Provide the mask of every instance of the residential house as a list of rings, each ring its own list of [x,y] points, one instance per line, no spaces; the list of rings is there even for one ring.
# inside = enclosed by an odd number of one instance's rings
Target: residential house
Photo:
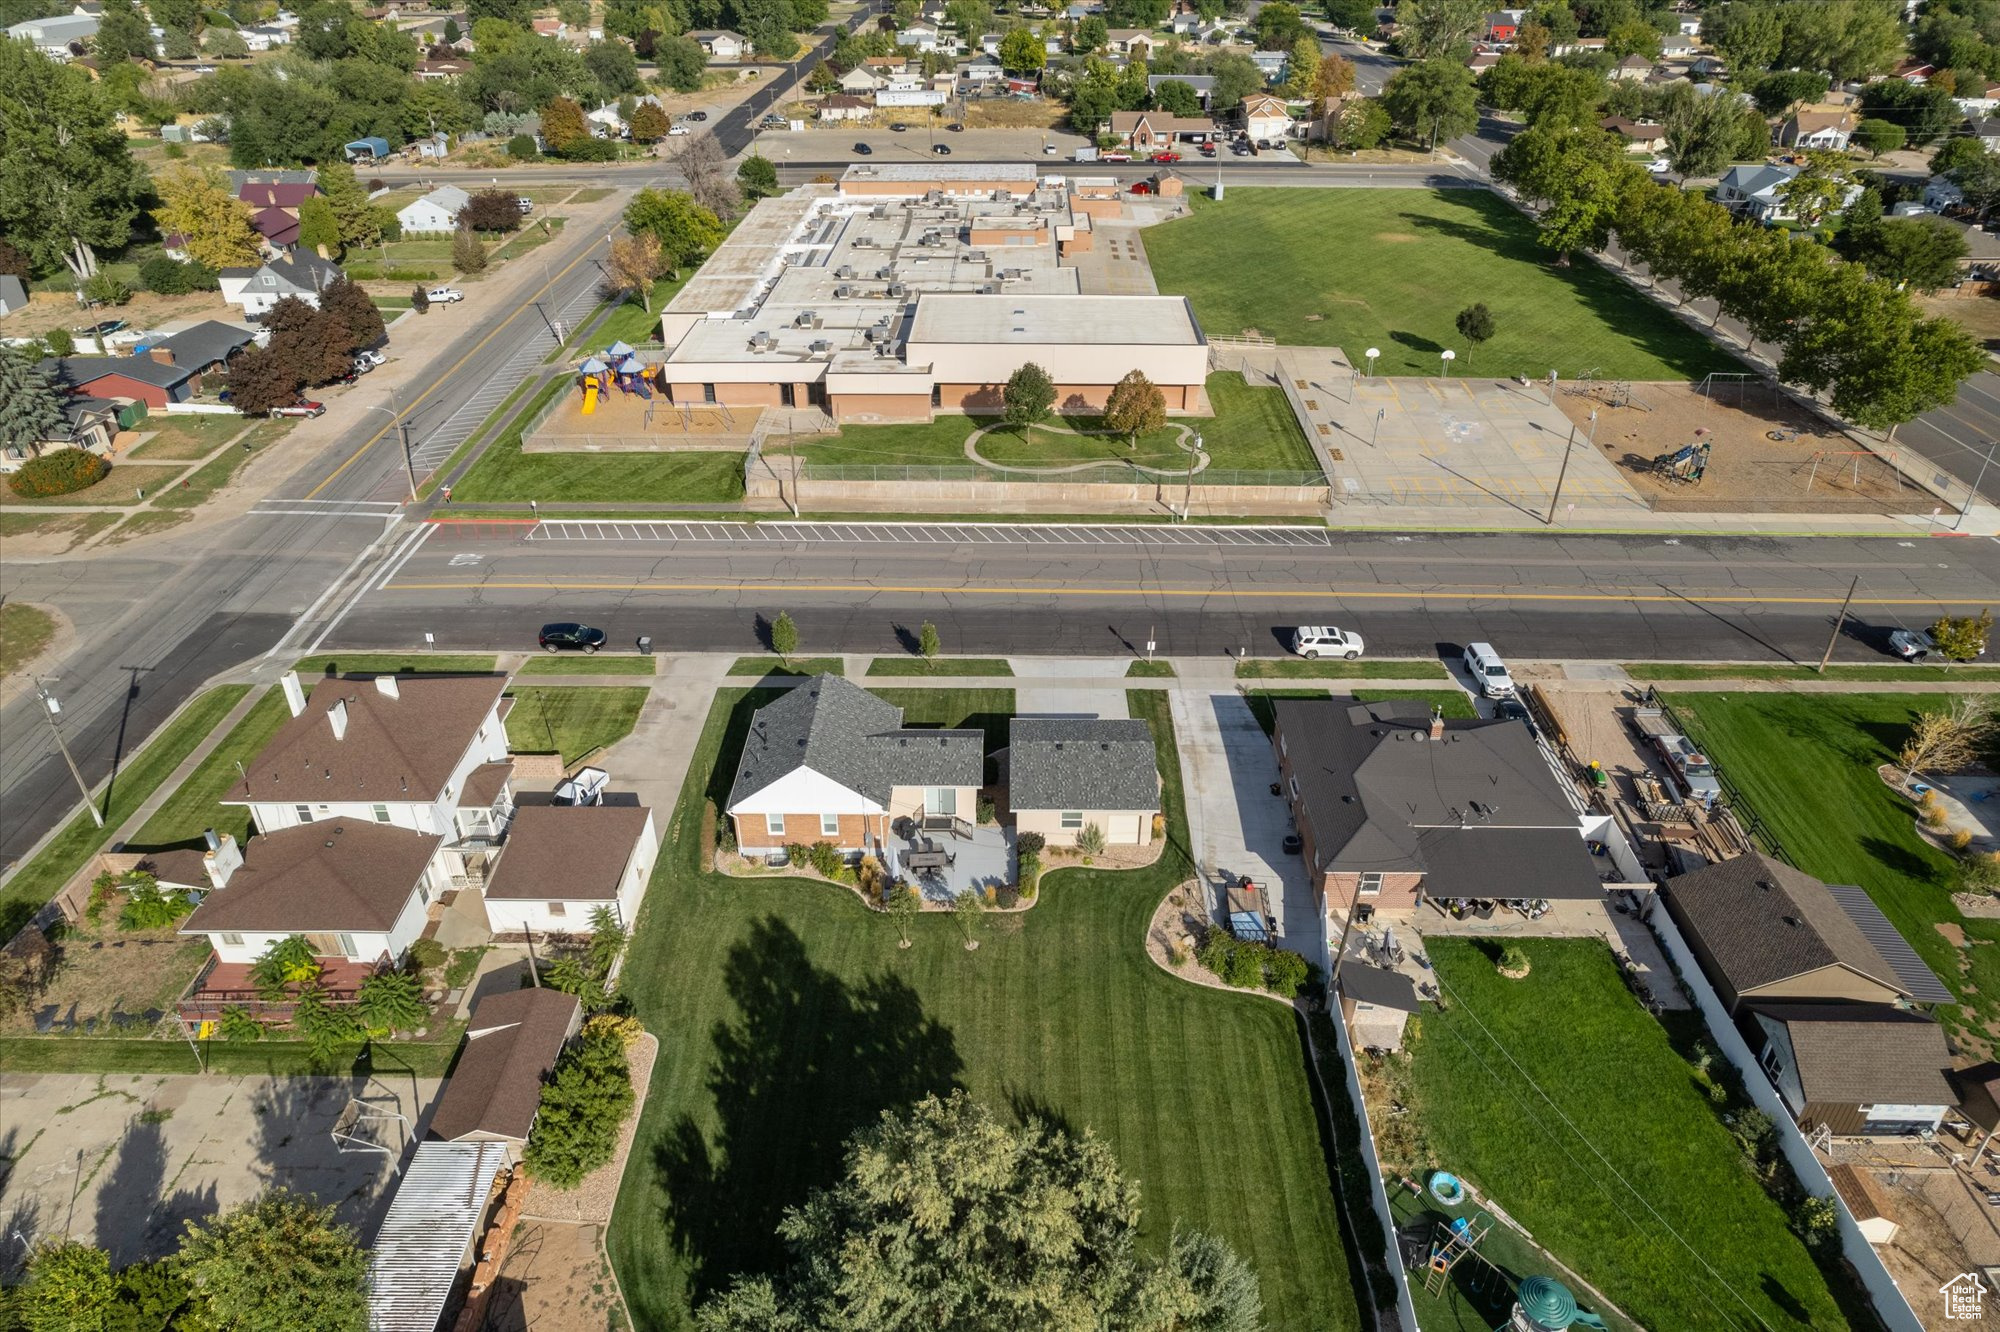
[[[1018,833],[1038,832],[1052,846],[1074,846],[1086,827],[1096,827],[1111,845],[1149,845],[1153,821],[1162,806],[1154,737],[1146,721],[1016,717],[1011,723],[1005,770],[1009,806]]]
[[[1281,81],[1287,76],[1289,67],[1289,56],[1287,52],[1269,51],[1254,51],[1249,54],[1249,58],[1263,76],[1267,85]]]
[[[1946,1075],[1953,1062],[1942,1028],[1928,1016],[1886,1004],[1757,1002],[1746,1005],[1741,1022],[1762,1066],[1797,1122],[1807,1131],[1821,1128],[1841,1137],[1898,1137],[1935,1130],[1956,1099]]]
[[[2000,83],[1974,78],[1968,78],[1954,90],[1953,99],[1958,108],[1969,117],[1988,114],[2000,107]]]
[[[1267,94],[1254,94],[1244,99],[1240,109],[1242,123],[1247,134],[1253,140],[1281,140],[1291,136],[1295,124],[1285,99]]]
[[[751,52],[751,43],[746,37],[729,30],[699,30],[687,34],[700,46],[710,63],[727,63],[741,61]]]
[[[470,202],[469,195],[461,188],[451,185],[442,185],[398,210],[397,217],[405,235],[448,234],[457,230],[459,215]]]
[[[1502,58],[1502,53],[1488,50],[1476,52],[1466,58],[1466,67],[1475,75],[1479,75],[1499,64]]]
[[[1372,965],[1350,957],[1342,959],[1337,974],[1341,1011],[1354,1045],[1363,1049],[1399,1052],[1408,1018],[1420,1012],[1420,999],[1413,980],[1399,971]]]
[[[1550,54],[1557,57],[1574,53],[1583,53],[1588,54],[1602,52],[1606,49],[1606,39],[1602,37],[1579,37],[1564,41],[1552,41]]]
[[[1608,116],[1599,121],[1600,127],[1619,136],[1624,142],[1628,151],[1637,152],[1653,152],[1664,146],[1665,138],[1664,126],[1650,121],[1634,121],[1618,116]]]
[[[242,349],[256,340],[257,334],[252,329],[215,320],[203,320],[157,341],[135,343],[133,354],[192,371],[196,376],[219,376],[226,372],[230,360]]]
[[[605,907],[619,924],[631,928],[657,858],[658,838],[651,810],[643,806],[605,804],[580,807],[546,805],[521,807],[513,814],[503,853],[481,891],[490,928],[500,937],[519,937],[553,933],[590,933],[593,912]]]
[[[10,39],[28,42],[45,55],[59,61],[67,61],[78,56],[88,54],[89,45],[99,29],[99,19],[93,15],[70,14],[52,17],[31,19],[11,25],[5,31]]]
[[[1691,38],[1699,36],[1702,28],[1702,17],[1698,14],[1682,14],[1678,20],[1678,27],[1680,35]]]
[[[1969,136],[1975,138],[1989,151],[2000,151],[2000,118],[1976,116],[1967,119],[1965,131]]]
[[[1803,150],[1846,151],[1856,124],[1853,116],[1844,109],[1800,108],[1780,126],[1777,141],[1782,145]]]
[[[537,36],[553,38],[559,41],[567,40],[569,33],[568,27],[560,18],[550,17],[540,17],[532,20],[531,29]]]
[[[1966,1068],[1955,1070],[1947,1074],[1957,1099],[1958,1110],[1980,1134],[1979,1145],[1969,1165],[1975,1170],[1994,1145],[1996,1133],[2000,1133],[2000,1063],[1985,1061]]]
[[[1726,1009],[1733,1015],[1749,1001],[1818,1001],[1874,1004],[1951,1002],[1951,995],[1861,889],[1827,884],[1778,860],[1754,852],[1676,876],[1668,882],[1661,899]]]
[[[1209,117],[1180,117],[1157,111],[1116,111],[1110,116],[1109,131],[1137,152],[1152,152],[1170,149],[1181,139],[1204,143],[1217,135],[1216,123]]]
[[[1161,86],[1168,82],[1177,82],[1188,85],[1195,93],[1200,105],[1204,110],[1208,109],[1213,93],[1214,79],[1211,75],[1171,74],[1167,75],[1148,75],[1148,92],[1156,97]]]
[[[738,847],[747,855],[770,855],[790,845],[827,841],[849,856],[884,848],[900,819],[950,832],[972,822],[985,769],[984,732],[975,729],[940,730],[904,726],[902,709],[837,676],[820,674],[758,710],[753,716],[725,809],[734,826]]]
[[[1696,55],[1689,67],[1690,73],[1699,79],[1720,79],[1727,75],[1727,64],[1718,56],[1707,54]]]
[[[1759,163],[1733,166],[1721,176],[1713,195],[1714,200],[1735,212],[1754,217],[1767,223],[1789,215],[1789,208],[1778,194],[1779,188],[1795,176],[1800,168],[1788,165]]]
[[[1661,53],[1663,58],[1676,60],[1692,58],[1699,48],[1690,34],[1670,34],[1662,38]]]
[[[1960,206],[1964,203],[1963,191],[1955,182],[1943,175],[1932,175],[1926,183],[1920,201],[1925,211],[1940,212]]]
[[[275,179],[246,173],[237,187],[237,197],[252,210],[252,225],[271,247],[281,250],[290,248],[298,239],[300,209],[305,201],[320,194],[316,172],[312,172],[309,179]]]
[[[266,313],[283,298],[294,297],[314,306],[318,306],[320,290],[342,274],[337,265],[316,255],[295,250],[287,254],[270,260],[258,268],[225,268],[219,271],[219,284],[225,302],[242,306],[247,316],[253,318]]]
[[[872,99],[844,94],[828,94],[819,102],[817,117],[821,122],[834,122],[866,119],[873,111]]]
[[[12,274],[0,274],[0,317],[26,309],[30,302],[29,292],[22,279]]]
[[[478,885],[513,818],[512,773],[504,724],[504,676],[408,677],[325,677],[306,693],[295,671],[280,678],[290,716],[222,796],[222,803],[247,806],[256,830],[265,834],[336,819],[408,829],[436,837],[436,881],[445,886]]]
[[[913,48],[920,52],[928,52],[940,50],[942,35],[936,26],[919,22],[900,29],[893,34],[898,47]]]
[[[1620,59],[1610,70],[1608,77],[1620,81],[1635,81],[1645,79],[1653,70],[1653,62],[1640,55],[1633,54]]]
[[[1279,700],[1275,704],[1274,748],[1314,892],[1329,909],[1361,904],[1376,910],[1411,909],[1424,900],[1483,899],[1603,900],[1600,878],[1583,839],[1579,815],[1523,722],[1443,719],[1413,699],[1344,704],[1329,700]]]
[[[1497,11],[1484,16],[1484,41],[1496,43],[1511,43],[1516,36],[1521,19],[1519,12]]]
[[[839,77],[839,87],[845,93],[858,96],[872,94],[886,85],[887,80],[885,76],[865,66],[857,66]]]
[[[982,54],[958,65],[956,71],[957,78],[968,86],[983,86],[997,82],[1003,77],[1004,71],[996,56]]]
[[[1926,85],[1936,72],[1934,66],[1914,57],[1902,61],[1893,69],[1888,77],[1919,86]]]
[[[21,445],[9,444],[0,450],[0,473],[14,472],[29,459],[64,448],[78,448],[102,456],[108,456],[120,427],[119,419],[120,404],[112,400],[72,393],[61,400],[63,419],[49,437]]]
[[[1154,51],[1162,43],[1159,35],[1148,29],[1109,29],[1107,49],[1111,54],[1150,60]]]
[[[949,93],[942,88],[920,85],[915,86],[887,87],[875,93],[875,105],[880,108],[934,106],[943,106],[949,99]]]
[[[1200,40],[1211,24],[1196,11],[1191,10],[1172,14],[1169,23],[1169,31],[1175,35],[1196,40]]]
[[[912,63],[908,56],[898,54],[893,55],[865,57],[861,66],[870,70],[883,79],[908,71]]]
[[[149,345],[139,345],[131,356],[77,356],[43,361],[42,368],[51,375],[59,388],[90,398],[139,401],[156,410],[194,398],[203,390],[204,378],[219,378],[235,353],[255,339],[251,330],[215,321],[204,321],[189,329]]]
[[[422,82],[452,82],[473,69],[472,61],[456,58],[419,60],[414,70],[415,77]]]
[[[475,1003],[465,1031],[465,1041],[430,1118],[429,1136],[446,1141],[495,1141],[508,1144],[510,1160],[518,1160],[537,1116],[542,1089],[566,1046],[580,1032],[583,1015],[580,1001],[574,996],[544,986],[490,993]]]

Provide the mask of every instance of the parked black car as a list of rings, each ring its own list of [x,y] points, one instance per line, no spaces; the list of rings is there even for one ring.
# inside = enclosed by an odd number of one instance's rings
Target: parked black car
[[[595,653],[606,641],[606,634],[601,630],[572,622],[547,624],[540,629],[539,644],[544,651],[553,652],[569,649],[581,650],[586,653]]]
[[[853,146],[853,152],[859,155],[872,155],[872,147],[868,144],[864,142],[856,142]]]

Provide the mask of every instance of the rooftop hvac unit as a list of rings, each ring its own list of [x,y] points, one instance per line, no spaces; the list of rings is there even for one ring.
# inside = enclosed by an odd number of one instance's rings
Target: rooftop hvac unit
[[[872,208],[870,212],[871,218],[879,220],[884,219],[888,216],[888,206],[884,203],[877,203]]]
[[[853,298],[856,294],[856,288],[848,285],[840,285],[835,288],[834,295],[836,299],[848,299]]]
[[[854,238],[851,243],[851,249],[874,249],[877,243],[870,237],[866,235],[861,235]]]
[[[833,349],[831,341],[822,339],[812,341],[809,349],[812,355],[830,355]]]
[[[849,265],[843,265],[836,270],[834,276],[839,279],[850,279],[855,277],[856,273],[853,267]]]
[[[1000,288],[998,283],[982,283],[976,290],[976,294],[983,294],[987,295],[999,293]]]
[[[997,202],[1003,202],[1010,199],[1010,193],[1006,188],[995,189],[992,197]]]
[[[886,281],[893,278],[895,270],[889,266],[885,266],[876,270],[874,275],[876,279]]]
[[[820,315],[816,311],[810,310],[802,310],[795,317],[794,326],[802,328],[808,327],[817,328],[822,327],[823,321]]]
[[[754,353],[760,353],[770,350],[775,344],[775,340],[769,331],[759,331],[750,338],[750,350]]]
[[[891,282],[887,289],[887,294],[892,298],[900,298],[908,294],[905,284],[898,282]]]

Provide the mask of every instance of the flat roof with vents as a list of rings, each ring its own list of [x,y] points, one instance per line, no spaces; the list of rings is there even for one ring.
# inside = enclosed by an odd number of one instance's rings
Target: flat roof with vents
[[[1179,296],[1119,297],[1022,295],[1012,292],[1000,295],[945,293],[920,295],[909,339],[914,344],[966,344],[1002,342],[1204,346],[1206,341],[1186,300]]]

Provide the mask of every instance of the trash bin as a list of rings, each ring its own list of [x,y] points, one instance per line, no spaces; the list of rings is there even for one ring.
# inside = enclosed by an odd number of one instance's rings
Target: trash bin
[[[643,655],[649,655],[652,650],[652,638],[646,634],[637,637],[637,651]]]

